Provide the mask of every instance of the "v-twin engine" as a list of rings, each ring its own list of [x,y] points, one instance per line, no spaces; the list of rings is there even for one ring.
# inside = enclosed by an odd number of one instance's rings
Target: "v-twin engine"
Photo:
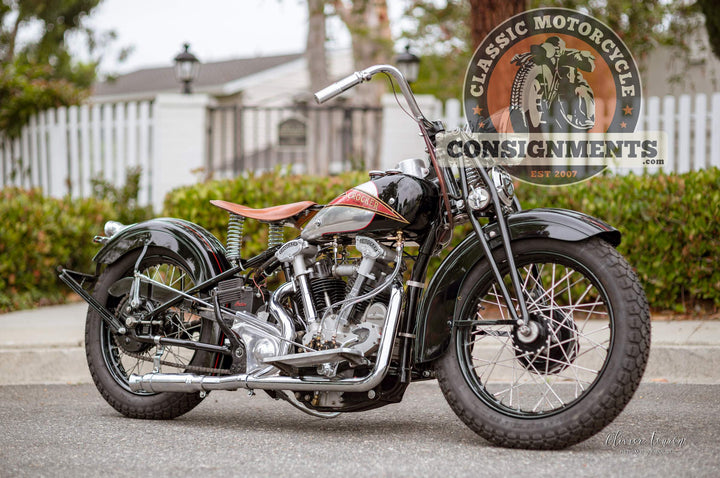
[[[163,392],[187,392],[218,390],[236,390],[240,388],[272,390],[347,392],[366,392],[378,386],[386,375],[391,358],[394,339],[397,329],[402,305],[403,291],[400,284],[395,283],[391,287],[391,295],[388,307],[388,313],[385,329],[375,359],[375,364],[367,375],[356,377],[332,377],[314,376],[301,378],[281,375],[274,373],[244,373],[226,376],[216,376],[189,374],[173,374],[151,373],[140,376],[132,374],[129,378],[129,384],[132,391]],[[292,284],[288,283],[277,289],[273,295],[277,304],[292,293]],[[288,314],[282,314],[280,319],[283,323],[281,328],[292,327],[294,323]]]
[[[356,239],[356,247],[362,254],[362,260],[355,264],[350,262],[338,263],[326,255],[314,256],[311,267],[307,269],[309,294],[314,308],[310,315],[306,312],[302,289],[296,293],[296,303],[300,304],[303,316],[308,317],[302,341],[305,346],[317,350],[352,347],[368,357],[376,351],[385,324],[390,296],[390,276],[395,277],[387,262],[395,257],[393,251],[370,238],[360,237]],[[314,315],[315,320],[310,319]]]
[[[357,392],[367,391],[377,386],[385,376],[391,359],[403,297],[402,286],[397,280],[403,265],[401,245],[395,251],[370,238],[358,236],[354,245],[363,257],[352,260],[337,254],[337,244],[331,254],[300,239],[287,242],[275,254],[293,281],[283,284],[271,296],[267,303],[267,309],[254,314],[247,311],[235,311],[232,331],[244,344],[246,359],[245,373],[221,377],[190,374],[147,374],[143,376],[131,375],[129,382],[131,389],[151,392],[174,391],[186,392],[221,389],[229,390],[243,388],[271,390]],[[289,298],[293,309],[287,307]]]

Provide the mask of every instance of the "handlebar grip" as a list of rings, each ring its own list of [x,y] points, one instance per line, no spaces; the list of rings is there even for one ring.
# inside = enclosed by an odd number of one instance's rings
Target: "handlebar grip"
[[[349,89],[361,83],[364,78],[358,71],[347,77],[315,93],[315,98],[318,103],[323,103],[331,99]]]

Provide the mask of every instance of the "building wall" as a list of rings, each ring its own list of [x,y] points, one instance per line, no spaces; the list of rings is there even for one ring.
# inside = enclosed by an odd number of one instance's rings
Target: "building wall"
[[[702,93],[709,94],[720,91],[720,60],[711,51],[704,28],[692,38],[688,40],[689,50],[676,47],[659,47],[653,50],[640,64],[642,71],[643,90],[645,97]]]

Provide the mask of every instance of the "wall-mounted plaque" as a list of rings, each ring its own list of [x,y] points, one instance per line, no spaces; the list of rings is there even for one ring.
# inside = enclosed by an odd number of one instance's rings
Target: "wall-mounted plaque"
[[[307,127],[304,121],[294,118],[289,118],[279,123],[278,128],[278,144],[281,146],[306,146],[307,142]]]

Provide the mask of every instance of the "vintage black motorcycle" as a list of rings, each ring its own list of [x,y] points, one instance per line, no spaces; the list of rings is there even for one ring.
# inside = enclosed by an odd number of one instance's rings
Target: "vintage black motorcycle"
[[[628,403],[639,383],[649,355],[650,326],[647,302],[636,275],[616,249],[621,233],[601,220],[576,212],[558,209],[521,210],[509,176],[501,167],[439,163],[434,147],[444,125],[425,119],[399,70],[383,64],[356,73],[315,94],[322,103],[382,72],[397,81],[427,146],[429,164],[419,158],[401,161],[395,170],[370,172],[370,181],[350,189],[325,206],[309,201],[259,209],[219,200],[212,203],[230,213],[226,248],[204,228],[183,220],[162,218],[128,226],[110,221],[96,241],[104,245],[95,257],[97,275],[61,270],[61,278],[90,304],[85,335],[87,360],[95,384],[106,401],[125,416],[168,420],[192,410],[212,390],[260,389],[314,416],[328,418],[399,402],[410,382],[436,378],[447,400],[460,419],[488,441],[501,446],[547,449],[567,447],[590,437],[612,421]],[[268,249],[253,258],[240,257],[244,219],[260,220],[270,226]],[[426,281],[429,260],[448,245],[455,225],[470,221],[474,231],[450,252],[432,277]],[[284,243],[281,232],[286,225],[302,229],[298,237]]]

